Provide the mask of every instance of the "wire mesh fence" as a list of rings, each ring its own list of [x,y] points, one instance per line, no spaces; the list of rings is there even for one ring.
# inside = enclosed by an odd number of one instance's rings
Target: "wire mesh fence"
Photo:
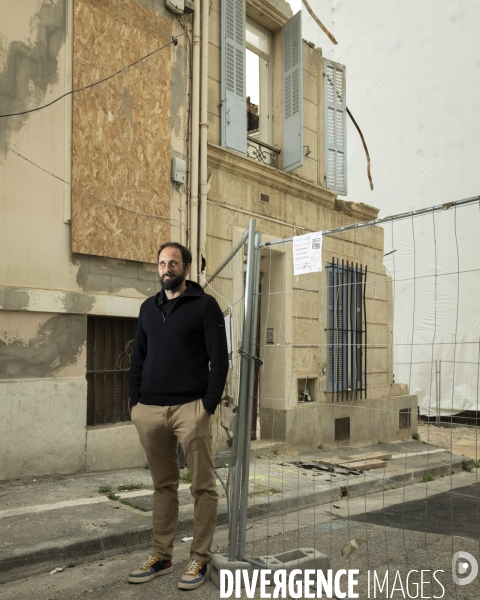
[[[382,229],[380,221],[323,232],[323,271],[293,276],[292,240],[256,241],[251,266],[253,277],[258,269],[258,286],[253,291],[249,342],[243,347],[250,384],[245,397],[238,391],[240,405],[244,400],[254,414],[237,436],[244,441],[242,468],[234,471],[241,493],[233,500],[232,511],[239,509],[239,526],[231,522],[230,555],[260,567],[298,562],[312,549],[328,556],[332,570],[361,568],[365,575],[378,564],[395,564],[404,569],[452,570],[451,560],[456,551],[470,551],[478,557],[480,538],[480,507],[476,473],[480,330],[475,300],[480,286],[480,259],[475,229],[480,217],[478,198],[391,218]],[[468,413],[468,444],[457,447],[453,428],[455,417]],[[457,598],[459,585],[451,578],[442,584],[448,596],[440,596],[431,581],[430,596]],[[438,541],[446,555],[431,552],[432,545]],[[478,585],[462,597],[478,597]],[[375,510],[370,510],[370,495],[375,494]],[[454,479],[459,472],[470,479]],[[422,418],[434,424],[422,424]]]

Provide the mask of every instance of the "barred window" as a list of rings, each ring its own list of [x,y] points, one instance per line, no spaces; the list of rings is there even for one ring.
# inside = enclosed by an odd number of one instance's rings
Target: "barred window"
[[[327,318],[327,391],[334,393],[334,401],[345,401],[365,397],[367,384],[366,374],[366,312],[365,293],[367,270],[360,265],[343,261],[341,263],[333,258],[326,268],[328,313]]]
[[[137,319],[88,316],[87,321],[87,425],[102,425],[112,423],[130,421],[128,404],[129,400],[129,375],[130,361],[137,324]]]
[[[399,429],[410,429],[411,425],[411,409],[409,408],[399,409]]]

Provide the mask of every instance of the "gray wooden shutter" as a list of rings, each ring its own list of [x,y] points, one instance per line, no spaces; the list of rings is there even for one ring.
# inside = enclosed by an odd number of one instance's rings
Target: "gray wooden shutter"
[[[302,41],[301,10],[282,27],[283,51],[283,145],[282,149],[283,157],[283,169],[288,172],[303,165],[303,113],[302,68]]]
[[[325,114],[325,165],[326,187],[331,190],[342,195],[347,195],[346,137],[346,104],[345,67],[337,63],[324,59]]]
[[[247,129],[245,63],[245,0],[222,0],[222,44],[221,53],[222,63],[221,86],[222,99],[221,122],[221,145],[245,154],[247,153]]]

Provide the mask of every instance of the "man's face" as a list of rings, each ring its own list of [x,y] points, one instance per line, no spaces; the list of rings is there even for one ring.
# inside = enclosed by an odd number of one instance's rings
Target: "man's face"
[[[190,265],[184,265],[181,252],[178,248],[172,247],[165,247],[159,255],[158,264],[158,268],[161,286],[165,290],[176,290],[185,280],[190,270]]]

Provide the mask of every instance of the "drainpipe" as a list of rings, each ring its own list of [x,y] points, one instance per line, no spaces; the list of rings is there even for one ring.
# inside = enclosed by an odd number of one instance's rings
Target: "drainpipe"
[[[210,186],[207,177],[207,153],[208,131],[208,57],[209,35],[209,3],[205,0],[202,1],[202,25],[201,69],[201,78],[200,133],[200,195],[199,245],[198,266],[198,271],[201,275],[202,267],[202,259],[206,261],[207,214],[207,197]]]
[[[198,255],[198,206],[199,160],[199,113],[200,79],[200,12],[201,8],[200,4],[200,0],[194,0],[193,27],[193,53],[192,66],[193,70],[192,87],[192,125],[191,148],[191,191],[190,214],[190,234],[189,243],[192,254],[192,261],[190,277],[192,281],[197,281],[198,277],[197,267]]]

